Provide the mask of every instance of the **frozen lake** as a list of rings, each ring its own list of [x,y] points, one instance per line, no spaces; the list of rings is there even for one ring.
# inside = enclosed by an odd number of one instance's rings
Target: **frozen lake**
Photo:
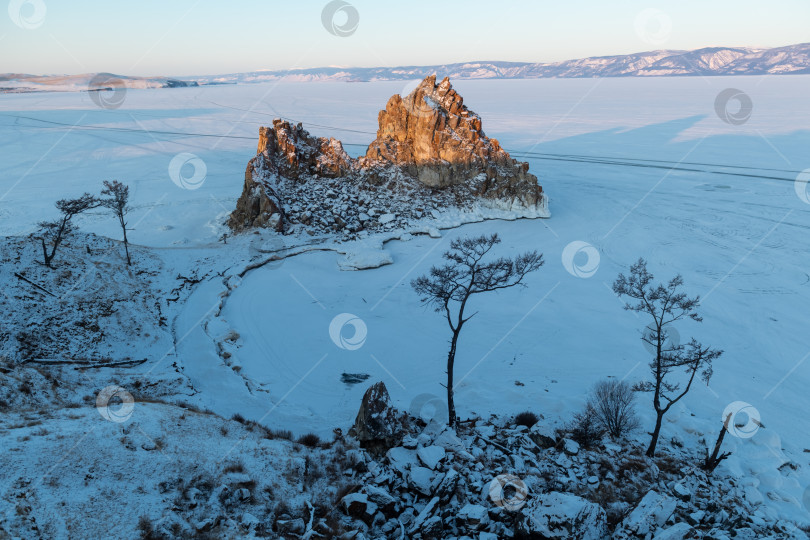
[[[233,372],[217,364],[213,343],[195,337],[180,345],[179,355],[218,413],[238,412],[276,426],[327,433],[352,421],[365,385],[348,386],[338,381],[342,372],[365,373],[385,381],[397,405],[405,408],[419,393],[441,394],[448,333],[442,318],[420,306],[408,282],[428,269],[456,235],[499,232],[504,254],[536,248],[545,254],[546,266],[528,279],[529,289],[476,299],[478,314],[462,335],[456,374],[464,379],[456,397],[460,415],[510,413],[530,408],[551,417],[565,417],[582,404],[590,385],[603,376],[645,378],[648,356],[638,337],[646,321],[626,312],[609,287],[616,275],[642,256],[660,280],[682,273],[689,293],[702,295],[704,324],[684,324],[678,330],[724,350],[710,387],[699,385],[669,415],[664,434],[694,441],[717,432],[724,407],[737,400],[751,403],[760,413],[764,427],[751,439],[726,439],[734,454],[727,466],[762,483],[777,483],[798,500],[805,486],[795,479],[759,470],[762,460],[793,459],[807,465],[802,449],[810,447],[806,389],[810,383],[808,308],[810,304],[810,203],[794,180],[810,165],[810,109],[805,105],[809,76],[767,77],[501,81],[453,81],[468,106],[483,117],[484,131],[530,165],[550,197],[551,220],[480,223],[445,232],[442,239],[419,238],[387,244],[395,264],[363,272],[339,272],[334,253],[305,254],[248,274],[228,302],[218,326],[238,331],[243,344],[234,355],[245,377],[268,391],[249,394]],[[102,180],[115,178],[133,186],[132,242],[145,246],[187,248],[215,244],[242,188],[244,168],[256,149],[258,127],[279,116],[302,121],[312,134],[338,136],[352,154],[363,153],[375,130],[378,112],[401,83],[269,84],[128,92],[122,108],[104,111],[85,94],[0,95],[0,163],[0,226],[6,236],[30,233],[38,221],[52,215],[54,198],[98,190]],[[337,349],[327,333],[331,319],[346,311],[364,320],[369,332],[363,348],[353,351]],[[180,189],[168,176],[169,163],[180,152],[193,153],[204,161],[208,174],[198,190]],[[752,98],[752,116],[739,126],[725,122],[715,113],[715,97],[725,88],[738,88]],[[563,249],[573,241],[587,242],[599,252],[599,267],[591,278],[574,277],[561,263]],[[192,299],[178,329],[192,329],[206,299]],[[88,216],[80,223],[88,230],[117,237],[108,220]],[[640,397],[639,408],[649,424],[648,396]]]

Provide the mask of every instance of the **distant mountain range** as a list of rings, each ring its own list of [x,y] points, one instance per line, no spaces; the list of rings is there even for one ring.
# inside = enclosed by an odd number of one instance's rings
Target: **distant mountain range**
[[[137,77],[117,75],[106,73],[94,73],[74,75],[36,75],[13,73],[0,74],[0,93],[55,92],[61,92],[113,90],[122,87],[137,89],[170,88],[196,86],[196,81],[164,77]]]
[[[319,68],[250,72],[189,77],[130,77],[107,74],[53,75],[0,74],[0,92],[63,91],[80,91],[90,89],[100,89],[97,81],[121,80],[129,88],[165,88],[201,85],[255,83],[277,81],[345,81],[349,82],[392,81],[420,79],[434,73],[454,79],[515,79],[624,77],[810,74],[810,43],[768,49],[713,47],[690,51],[662,50],[615,56],[595,57],[552,63],[492,62],[472,62],[436,65],[364,68],[325,67]]]
[[[625,55],[587,58],[554,63],[486,62],[471,62],[439,65],[366,68],[346,68],[332,67],[278,71],[263,71],[185,78],[203,84],[248,83],[283,80],[296,81],[379,81],[420,79],[435,72],[441,77],[448,76],[452,79],[521,79],[544,78],[592,78],[597,77],[755,75],[768,74],[810,74],[810,43],[797,45],[768,49],[744,48],[705,48],[692,51],[662,50]]]

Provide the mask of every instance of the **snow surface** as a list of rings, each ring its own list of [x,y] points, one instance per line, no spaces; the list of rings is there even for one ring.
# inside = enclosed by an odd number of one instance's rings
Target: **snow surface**
[[[725,350],[709,387],[699,385],[665,417],[663,442],[676,438],[696,450],[714,442],[723,410],[734,401],[748,402],[758,410],[763,426],[751,438],[727,437],[724,448],[734,453],[717,471],[744,479],[774,515],[810,524],[802,498],[810,479],[806,448],[810,448],[806,390],[810,380],[810,343],[806,326],[810,292],[810,206],[798,196],[793,179],[809,166],[810,112],[805,103],[808,76],[772,77],[502,81],[457,81],[455,87],[483,120],[485,131],[509,150],[556,154],[550,159],[526,158],[550,197],[552,220],[483,221],[431,234],[384,242],[382,252],[348,255],[346,246],[316,245],[237,276],[248,265],[250,234],[217,243],[242,188],[244,168],[256,149],[258,127],[281,115],[302,121],[313,134],[342,137],[352,155],[362,154],[376,127],[377,111],[402,84],[262,84],[128,92],[123,108],[99,110],[86,94],[0,95],[0,157],[0,228],[7,237],[31,233],[38,221],[54,216],[53,199],[99,190],[102,179],[116,178],[132,186],[131,242],[155,249],[171,269],[196,265],[203,280],[173,315],[176,347],[165,361],[177,364],[196,390],[196,402],[226,417],[236,413],[271,427],[323,434],[351,425],[366,384],[383,379],[396,406],[405,409],[423,393],[441,396],[448,332],[443,318],[420,305],[408,282],[433,266],[455,236],[498,232],[503,240],[497,254],[536,249],[544,253],[547,265],[527,279],[528,288],[475,298],[471,309],[478,312],[461,336],[456,366],[457,408],[462,417],[533,410],[561,424],[583,405],[590,386],[601,377],[645,378],[648,355],[639,338],[646,320],[624,311],[609,284],[641,256],[660,280],[681,272],[690,293],[702,295],[704,323],[678,326],[685,341],[691,335]],[[754,100],[753,117],[741,127],[723,123],[714,113],[714,97],[727,86],[741,88]],[[207,176],[199,189],[181,189],[167,172],[174,155],[192,152],[205,162]],[[689,170],[559,160],[562,154],[667,160]],[[116,223],[97,213],[77,220],[84,230],[118,239]],[[329,326],[342,313],[363,322],[330,339]],[[369,271],[341,271],[339,261],[382,262],[394,262]],[[594,247],[564,264],[565,247],[578,240]],[[349,385],[340,382],[342,373],[370,373],[368,383]],[[648,395],[638,402],[646,430],[651,424]],[[587,253],[598,253],[598,267],[583,274]],[[797,471],[777,468],[790,460],[801,466]],[[352,133],[318,126],[340,126]]]

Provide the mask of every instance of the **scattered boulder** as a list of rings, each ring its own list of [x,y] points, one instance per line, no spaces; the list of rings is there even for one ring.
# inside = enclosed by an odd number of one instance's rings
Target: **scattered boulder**
[[[475,530],[482,528],[489,523],[489,517],[487,509],[481,505],[473,504],[467,504],[458,512],[458,519],[465,523],[468,528]]]
[[[450,469],[441,479],[434,490],[434,494],[444,502],[450,499],[455,493],[458,488],[460,477],[459,473],[455,469]]]
[[[363,397],[354,425],[348,433],[359,441],[361,446],[374,453],[383,453],[397,445],[404,435],[403,416],[391,405],[389,393],[383,382],[378,382],[368,388]]]
[[[552,428],[542,423],[538,422],[529,429],[529,438],[542,449],[553,448],[556,444],[556,437]]]
[[[280,534],[288,534],[299,535],[304,533],[306,527],[303,519],[299,518],[284,520],[276,520],[276,526]]]
[[[434,477],[434,474],[432,470],[421,466],[417,466],[410,469],[408,476],[409,485],[411,486],[419,492],[425,495],[431,494],[431,489]]]
[[[566,454],[570,456],[575,456],[579,453],[580,449],[580,445],[576,441],[569,439],[565,439],[563,443],[563,448]]]
[[[445,450],[441,446],[431,445],[432,446],[420,447],[417,450],[417,455],[420,461],[427,467],[435,471],[440,461],[445,458]]]
[[[607,517],[605,512],[598,504],[592,503],[583,498],[568,493],[550,492],[532,500],[521,512],[525,518],[519,523],[519,531],[528,536],[547,539],[602,540],[607,536]]]
[[[660,530],[654,535],[653,540],[685,540],[693,537],[694,529],[691,525],[681,522],[674,525],[666,529]]]
[[[427,504],[423,509],[414,519],[410,531],[412,533],[421,529],[422,526],[426,521],[432,514],[436,507],[439,502],[439,497],[433,497]]]
[[[644,538],[649,534],[654,532],[664,524],[674,512],[677,505],[677,500],[650,490],[642,499],[635,508],[622,522],[615,531],[613,538],[617,540]]]
[[[680,483],[676,483],[673,487],[673,491],[676,496],[680,499],[684,501],[689,501],[691,497],[691,493],[687,487]]]

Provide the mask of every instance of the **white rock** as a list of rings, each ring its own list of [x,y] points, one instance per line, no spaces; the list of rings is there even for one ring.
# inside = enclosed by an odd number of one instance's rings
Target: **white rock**
[[[406,435],[402,440],[401,445],[405,448],[411,449],[415,449],[417,446],[417,440],[410,435]]]
[[[368,486],[363,487],[363,491],[367,496],[369,501],[380,507],[384,507],[395,504],[396,500],[389,492],[382,488],[368,485]]]
[[[489,423],[485,425],[477,426],[476,431],[485,439],[489,439],[495,436],[495,427]]]
[[[691,498],[691,494],[689,490],[684,486],[680,483],[676,483],[673,487],[673,491],[676,496],[682,500],[687,501]]]
[[[681,522],[674,525],[664,530],[660,531],[654,536],[653,540],[684,540],[694,529],[689,524]]]
[[[390,448],[387,453],[387,457],[392,468],[404,475],[411,467],[418,465],[418,459],[415,451],[401,447]]]
[[[364,493],[351,493],[342,498],[340,503],[344,506],[344,511],[349,515],[357,516],[368,515],[373,515],[376,511],[376,505],[370,502],[367,495]]]
[[[484,506],[473,504],[467,504],[458,512],[458,518],[467,523],[471,527],[477,528],[482,527],[489,522],[489,518],[487,510]]]
[[[241,517],[241,521],[242,525],[247,526],[245,527],[251,528],[256,526],[260,524],[261,522],[257,517],[246,511]]]
[[[606,512],[597,504],[592,503],[580,497],[567,493],[551,492],[532,500],[530,504],[523,508],[522,512],[525,518],[519,525],[521,532],[530,536],[548,539],[564,539],[575,538],[579,540],[601,540],[608,537]]]
[[[394,263],[390,253],[383,250],[365,249],[356,250],[358,251],[348,252],[339,259],[337,263],[339,268],[346,271],[372,269]]]
[[[677,500],[671,497],[661,495],[652,490],[646,494],[635,508],[616,529],[613,538],[617,540],[629,539],[639,537],[644,537],[661,527],[673,513],[677,505]]]
[[[452,429],[446,428],[436,436],[433,442],[436,445],[443,447],[447,452],[451,452],[460,458],[471,461],[475,458],[468,450],[467,446],[456,434]],[[479,451],[482,451],[476,447],[471,448]]]
[[[423,494],[428,495],[431,493],[431,487],[434,476],[433,470],[423,467],[417,466],[411,468],[408,475],[410,482],[417,490]]]
[[[565,453],[569,455],[574,456],[578,454],[580,450],[580,446],[577,442],[570,439],[564,439],[564,449]]]
[[[435,508],[439,501],[439,497],[433,497],[423,509],[415,518],[410,532],[412,533],[418,530],[421,526],[424,521],[428,518]]]
[[[432,434],[424,432],[417,436],[417,444],[421,446],[429,446],[432,442]]]
[[[417,448],[417,456],[422,463],[429,468],[435,470],[440,462],[445,456],[445,450],[441,446],[435,445]]]
[[[690,514],[689,515],[689,521],[694,525],[701,523],[705,516],[705,511],[701,510],[699,510]]]
[[[428,229],[428,235],[432,238],[441,238],[441,234],[439,230],[434,227],[432,227]]]
[[[396,214],[387,213],[380,216],[380,217],[378,221],[382,224],[386,224],[393,221],[395,218],[396,220]]]
[[[245,473],[241,473],[234,472],[224,475],[223,481],[230,485],[236,484],[240,484],[249,483],[252,481],[251,477]]]

